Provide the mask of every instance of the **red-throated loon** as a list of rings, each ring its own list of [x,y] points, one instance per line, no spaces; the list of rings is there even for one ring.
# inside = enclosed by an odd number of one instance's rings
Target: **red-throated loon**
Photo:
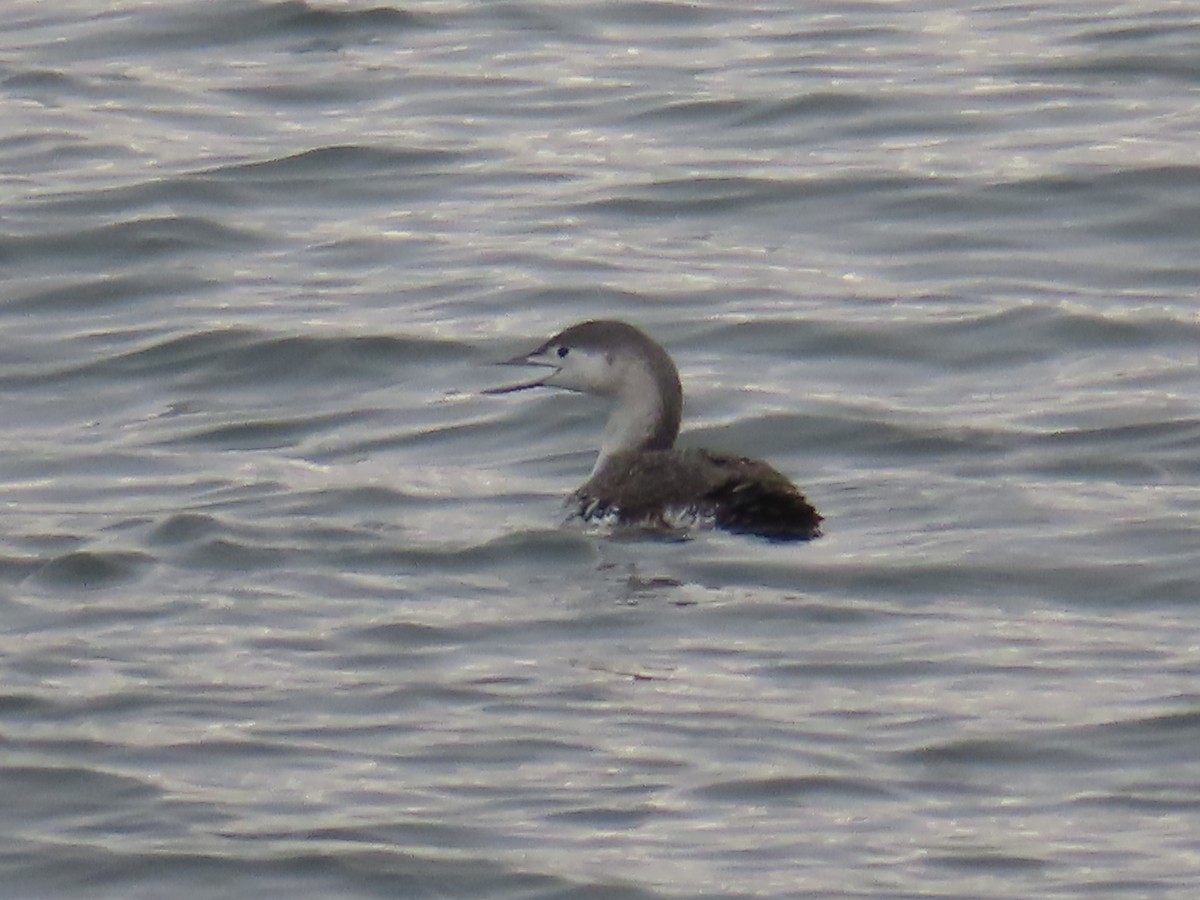
[[[483,393],[500,394],[544,386],[609,397],[616,402],[606,426],[598,457],[587,481],[568,499],[584,521],[612,515],[618,524],[667,527],[670,514],[710,521],[720,529],[778,540],[808,540],[819,536],[821,517],[790,480],[763,461],[702,450],[673,448],[681,422],[682,390],[677,368],[663,347],[634,326],[618,321],[586,321],[565,329],[528,354],[509,360],[507,364],[549,367],[551,372],[538,380],[488,390]]]

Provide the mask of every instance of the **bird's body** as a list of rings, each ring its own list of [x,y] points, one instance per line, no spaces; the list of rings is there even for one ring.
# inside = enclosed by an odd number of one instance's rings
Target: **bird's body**
[[[792,482],[764,461],[703,450],[674,448],[682,414],[682,392],[677,369],[664,349],[641,331],[623,322],[588,321],[569,327],[529,354],[509,361],[514,364],[547,366],[555,370],[539,380],[487,391],[501,394],[545,385],[614,399],[596,462],[588,479],[569,499],[583,520],[609,516],[622,525],[667,527],[681,517],[709,522],[729,532],[751,534],[778,540],[805,540],[819,536],[821,517]]]

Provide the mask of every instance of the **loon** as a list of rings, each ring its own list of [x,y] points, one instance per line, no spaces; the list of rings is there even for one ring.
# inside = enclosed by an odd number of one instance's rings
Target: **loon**
[[[584,521],[612,517],[617,524],[670,530],[669,517],[679,515],[707,522],[732,533],[753,535],[779,541],[809,540],[819,536],[822,517],[788,478],[762,460],[674,446],[681,422],[683,395],[678,370],[665,349],[639,329],[622,321],[590,320],[567,327],[528,354],[509,360],[504,364],[549,367],[550,373],[531,381],[485,390],[485,394],[504,394],[539,387],[552,387],[600,396],[616,402],[606,425],[596,462],[586,482],[566,501]]]

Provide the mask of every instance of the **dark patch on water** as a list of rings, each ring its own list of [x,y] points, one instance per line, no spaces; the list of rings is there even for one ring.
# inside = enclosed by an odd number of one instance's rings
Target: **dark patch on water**
[[[128,583],[137,579],[153,562],[151,558],[142,554],[127,552],[96,552],[81,550],[57,557],[47,562],[35,571],[31,577],[45,587],[54,587],[77,590],[98,590]]]

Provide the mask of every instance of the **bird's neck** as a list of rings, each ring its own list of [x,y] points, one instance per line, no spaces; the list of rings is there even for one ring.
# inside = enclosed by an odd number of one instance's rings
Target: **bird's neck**
[[[599,453],[591,474],[595,476],[614,454],[647,450],[671,449],[679,430],[682,404],[682,393],[676,376],[672,379],[657,377],[647,368],[642,368],[630,377],[615,396],[615,405],[606,424]]]

